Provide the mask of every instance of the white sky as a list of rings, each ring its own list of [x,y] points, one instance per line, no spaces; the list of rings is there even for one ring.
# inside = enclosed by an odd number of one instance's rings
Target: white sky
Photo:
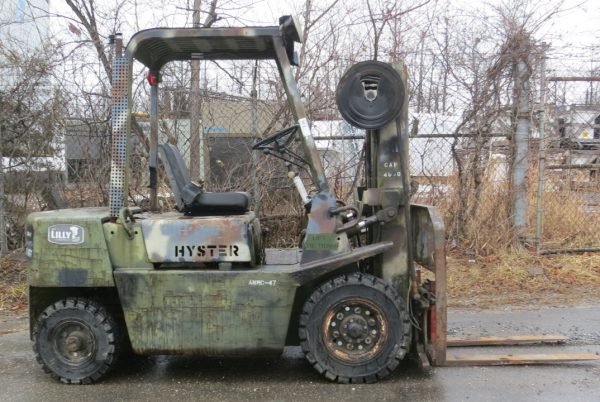
[[[543,10],[559,4],[562,11],[543,26],[535,37],[540,40],[545,40],[553,45],[555,56],[563,58],[563,64],[584,59],[589,61],[592,56],[589,48],[597,48],[600,35],[600,0],[539,0],[533,3],[536,10]],[[275,24],[279,15],[299,13],[304,0],[221,0],[221,4],[227,4],[231,14],[235,15],[240,18],[240,22],[249,25],[266,25]],[[179,0],[177,10],[169,5],[174,2],[167,0],[157,0],[153,2],[145,0],[137,0],[140,6],[135,9],[139,15],[137,22],[140,28],[148,28],[150,24],[156,24],[161,15],[175,12],[181,14],[186,6],[193,3],[193,0]],[[459,4],[467,10],[481,9],[485,11],[494,5],[505,4],[508,0],[489,0],[485,2],[474,0],[453,0],[452,5]],[[59,14],[69,14],[69,10],[63,0],[49,0],[50,10]],[[163,19],[159,25],[181,25],[185,23],[180,16]],[[136,0],[131,0],[127,4],[133,13]],[[322,0],[316,0],[315,3],[322,6],[327,3]],[[432,0],[438,2],[438,5],[446,5],[445,0]],[[244,4],[253,4],[249,10],[244,8]],[[124,32],[126,42],[128,32]],[[203,0],[202,3],[208,3],[209,0]],[[244,9],[243,13],[239,9]]]

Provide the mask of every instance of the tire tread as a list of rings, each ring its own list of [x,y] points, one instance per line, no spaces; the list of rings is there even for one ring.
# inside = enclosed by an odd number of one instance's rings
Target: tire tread
[[[386,281],[372,275],[360,273],[341,275],[324,283],[314,291],[304,304],[299,321],[299,333],[300,345],[307,360],[315,370],[331,381],[341,383],[373,383],[388,377],[398,366],[410,347],[410,338],[411,326],[407,313],[404,308],[404,304],[394,287],[390,286]],[[389,357],[386,363],[382,365],[375,374],[359,375],[348,377],[338,375],[327,369],[318,361],[310,347],[310,332],[308,328],[311,313],[322,298],[330,292],[345,285],[365,285],[373,288],[383,293],[395,303],[401,315],[400,320],[403,330],[402,343],[397,345]]]

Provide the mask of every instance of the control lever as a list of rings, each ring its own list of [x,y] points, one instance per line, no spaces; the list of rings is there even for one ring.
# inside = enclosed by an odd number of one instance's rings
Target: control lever
[[[349,222],[341,226],[337,229],[337,233],[344,232],[350,232],[347,234],[353,234],[363,229],[376,223],[384,224],[389,222],[396,218],[398,214],[397,207],[388,207],[378,211],[373,215],[361,220],[356,219]]]

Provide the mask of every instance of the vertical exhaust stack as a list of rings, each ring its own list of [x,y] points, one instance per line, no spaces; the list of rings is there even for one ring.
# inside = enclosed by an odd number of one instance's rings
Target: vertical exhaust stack
[[[111,165],[109,192],[109,205],[111,217],[118,217],[120,209],[127,205],[129,173],[128,158],[130,114],[129,111],[129,88],[128,81],[130,66],[130,58],[127,54],[123,55],[123,42],[121,33],[117,33],[114,37],[113,53],[112,82],[112,101],[113,105],[111,122],[112,126]]]

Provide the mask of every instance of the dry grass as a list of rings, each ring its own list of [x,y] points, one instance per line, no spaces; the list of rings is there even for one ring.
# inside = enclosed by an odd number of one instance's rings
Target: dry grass
[[[0,259],[0,313],[21,312],[27,308],[27,286],[26,267],[24,262],[19,259],[14,259],[15,255],[11,255]]]
[[[523,249],[516,249],[481,258],[473,259],[452,255],[448,257],[448,278],[449,306],[469,306],[488,307],[494,305],[571,304],[593,302],[599,302],[600,296],[600,254],[539,256]]]
[[[600,301],[600,254],[538,256],[522,249],[518,249],[489,256],[471,259],[458,255],[448,255],[448,279],[449,305],[455,307],[476,307],[483,308],[502,305],[558,305],[596,303]],[[9,257],[0,260],[0,314],[22,313],[27,307],[27,293],[26,266],[21,260]]]

